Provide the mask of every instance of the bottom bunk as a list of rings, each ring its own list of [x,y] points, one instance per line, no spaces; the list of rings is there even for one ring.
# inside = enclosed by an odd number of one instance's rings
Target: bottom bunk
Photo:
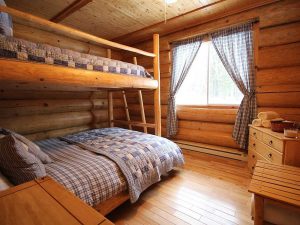
[[[44,166],[46,174],[61,184],[85,202],[104,214],[108,213],[128,199],[130,199],[132,203],[138,200],[140,194],[151,185],[159,181],[161,176],[167,173],[176,167],[182,166],[184,162],[183,156],[179,147],[174,143],[164,138],[139,132],[114,127],[114,128],[95,129],[57,138],[43,140],[36,143],[40,148],[50,159],[47,163],[41,164]],[[16,184],[14,175],[18,177],[19,173],[9,174],[11,165],[4,161],[3,163],[5,151],[1,153],[1,172],[11,181]],[[1,145],[3,145],[3,138],[9,136],[15,136],[17,140],[22,140],[19,135],[4,129],[2,131],[4,137],[1,138]]]

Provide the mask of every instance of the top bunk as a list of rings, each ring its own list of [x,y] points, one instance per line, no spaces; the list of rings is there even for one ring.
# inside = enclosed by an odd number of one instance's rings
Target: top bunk
[[[153,45],[154,53],[148,52],[107,40],[98,37],[60,24],[55,23],[39,17],[26,13],[4,6],[0,6],[0,11],[10,14],[16,22],[43,30],[62,35],[78,40],[102,46],[107,46],[111,49],[119,49],[153,58],[153,77],[141,66],[116,60],[110,59],[108,53],[108,58],[101,57],[80,53],[65,49],[62,49],[44,44],[34,43],[11,37],[0,35],[0,89],[37,90],[70,91],[95,91],[101,89],[149,89],[155,90],[159,88],[159,35],[153,34]]]

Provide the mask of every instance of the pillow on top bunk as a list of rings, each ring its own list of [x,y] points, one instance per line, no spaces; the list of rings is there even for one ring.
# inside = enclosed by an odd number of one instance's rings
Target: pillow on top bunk
[[[41,161],[35,156],[29,152],[27,146],[12,135],[7,135],[0,139],[0,149],[1,147],[0,156],[0,168],[2,173],[12,182],[16,185],[38,178],[46,176],[45,168]]]
[[[53,162],[49,156],[40,149],[40,147],[28,139],[21,135],[7,129],[2,129],[4,128],[0,129],[0,134],[8,135],[12,135],[17,139],[23,143],[23,144],[27,146],[29,152],[35,156],[41,161],[45,164]]]
[[[2,34],[6,36],[13,36],[13,32],[12,19],[10,15],[6,13],[0,12],[0,34]],[[4,0],[0,0],[0,5],[6,6]]]

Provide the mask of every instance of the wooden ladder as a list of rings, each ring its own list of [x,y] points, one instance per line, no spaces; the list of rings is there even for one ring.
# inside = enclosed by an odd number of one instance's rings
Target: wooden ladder
[[[143,124],[144,133],[147,133],[147,129],[146,120],[145,114],[143,101],[142,92],[141,90],[138,90],[138,96],[140,107],[142,123]],[[128,106],[127,102],[126,95],[125,91],[122,91],[123,98],[125,110],[127,122],[128,122],[129,129],[132,130],[132,124],[129,122],[131,122],[130,117]],[[133,57],[133,62],[136,66],[137,64],[137,58],[135,57]]]
[[[108,102],[109,122],[109,126],[112,127],[114,126],[114,123],[116,123],[124,125],[128,125],[128,127],[131,131],[133,126],[142,127],[145,133],[149,133],[147,128],[156,128],[156,124],[151,124],[146,122],[145,112],[144,107],[142,92],[142,90],[138,90],[138,96],[141,114],[141,122],[137,121],[132,121],[130,117],[129,109],[127,101],[126,94],[125,90],[122,90],[122,95],[126,117],[126,121],[122,120],[114,120],[113,115],[113,91],[109,91],[108,94]],[[112,57],[111,56],[111,52],[109,49],[107,53],[108,58]],[[133,57],[133,61],[137,66],[137,61],[136,57]]]

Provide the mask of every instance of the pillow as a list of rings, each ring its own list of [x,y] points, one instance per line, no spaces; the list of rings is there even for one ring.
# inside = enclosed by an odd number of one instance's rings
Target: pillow
[[[28,151],[32,154],[34,155],[41,160],[44,164],[51,163],[53,162],[48,155],[41,150],[40,147],[28,139],[21,135],[7,129],[2,129],[2,133],[7,135],[10,134],[16,137],[16,138],[27,146],[28,146]],[[0,132],[1,134],[1,130]]]
[[[28,151],[24,144],[12,135],[8,135],[0,140],[0,168],[3,174],[11,181],[16,185],[38,178],[46,176],[45,168],[41,161],[35,156]]]
[[[0,12],[0,34],[2,34],[6,36],[13,36],[13,32],[12,19],[10,15],[6,13]],[[0,5],[6,6],[4,0],[0,0]]]
[[[0,191],[6,190],[7,189],[13,186],[8,180],[1,172],[0,175]]]

